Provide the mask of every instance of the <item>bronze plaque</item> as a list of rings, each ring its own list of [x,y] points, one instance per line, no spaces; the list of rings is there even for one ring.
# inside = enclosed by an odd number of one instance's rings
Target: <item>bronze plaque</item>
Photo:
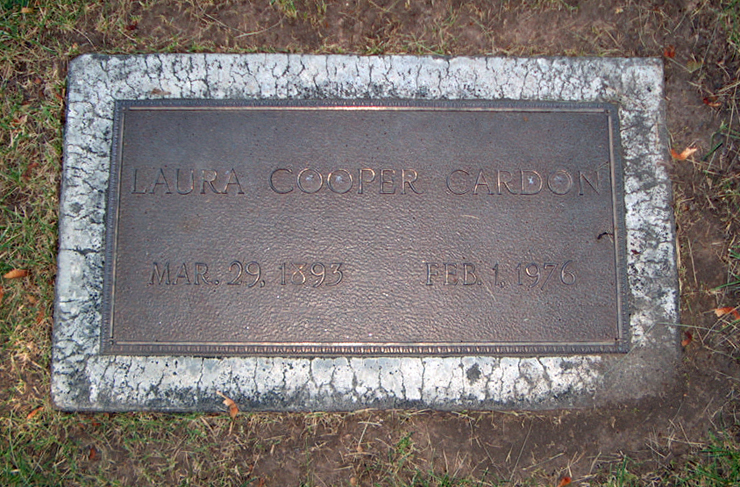
[[[228,355],[434,355],[603,353],[627,350],[625,236],[617,109],[614,105],[469,101],[203,102],[179,101],[119,101],[116,107],[107,228],[102,345],[105,354]]]

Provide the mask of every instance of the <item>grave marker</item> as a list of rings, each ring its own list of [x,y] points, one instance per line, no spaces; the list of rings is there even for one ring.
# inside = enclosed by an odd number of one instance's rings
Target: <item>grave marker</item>
[[[660,62],[640,59],[541,59],[380,57],[268,55],[155,55],[120,57],[91,55],[77,58],[70,67],[53,363],[53,397],[59,408],[75,410],[219,410],[219,390],[246,408],[284,410],[413,407],[446,409],[539,408],[590,404],[650,395],[672,377],[677,350],[677,287],[669,179],[663,166],[666,151]]]

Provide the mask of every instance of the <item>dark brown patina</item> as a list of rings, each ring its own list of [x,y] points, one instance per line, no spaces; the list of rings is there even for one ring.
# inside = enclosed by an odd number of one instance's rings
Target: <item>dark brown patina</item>
[[[430,355],[587,353],[620,352],[627,348],[625,286],[623,196],[616,107],[606,104],[588,104],[461,101],[411,102],[244,102],[134,101],[117,103],[109,200],[102,344],[104,353],[190,355]]]

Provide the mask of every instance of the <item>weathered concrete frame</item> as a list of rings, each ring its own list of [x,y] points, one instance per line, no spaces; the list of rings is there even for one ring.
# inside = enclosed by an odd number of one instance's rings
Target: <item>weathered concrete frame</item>
[[[210,411],[223,409],[217,390],[234,399],[245,410],[350,410],[362,408],[531,409],[581,406],[633,399],[658,393],[673,377],[678,350],[678,288],[670,180],[665,167],[667,150],[661,61],[653,59],[517,58],[477,58],[320,56],[273,54],[228,55],[214,54],[157,54],[134,56],[85,55],[74,59],[69,68],[67,119],[59,228],[60,232],[52,368],[52,397],[58,407],[67,410],[109,410]],[[624,168],[631,350],[628,354],[529,357],[250,358],[139,357],[100,355],[100,345],[106,201],[115,101],[159,98],[216,99],[465,99],[611,102],[619,105]]]

